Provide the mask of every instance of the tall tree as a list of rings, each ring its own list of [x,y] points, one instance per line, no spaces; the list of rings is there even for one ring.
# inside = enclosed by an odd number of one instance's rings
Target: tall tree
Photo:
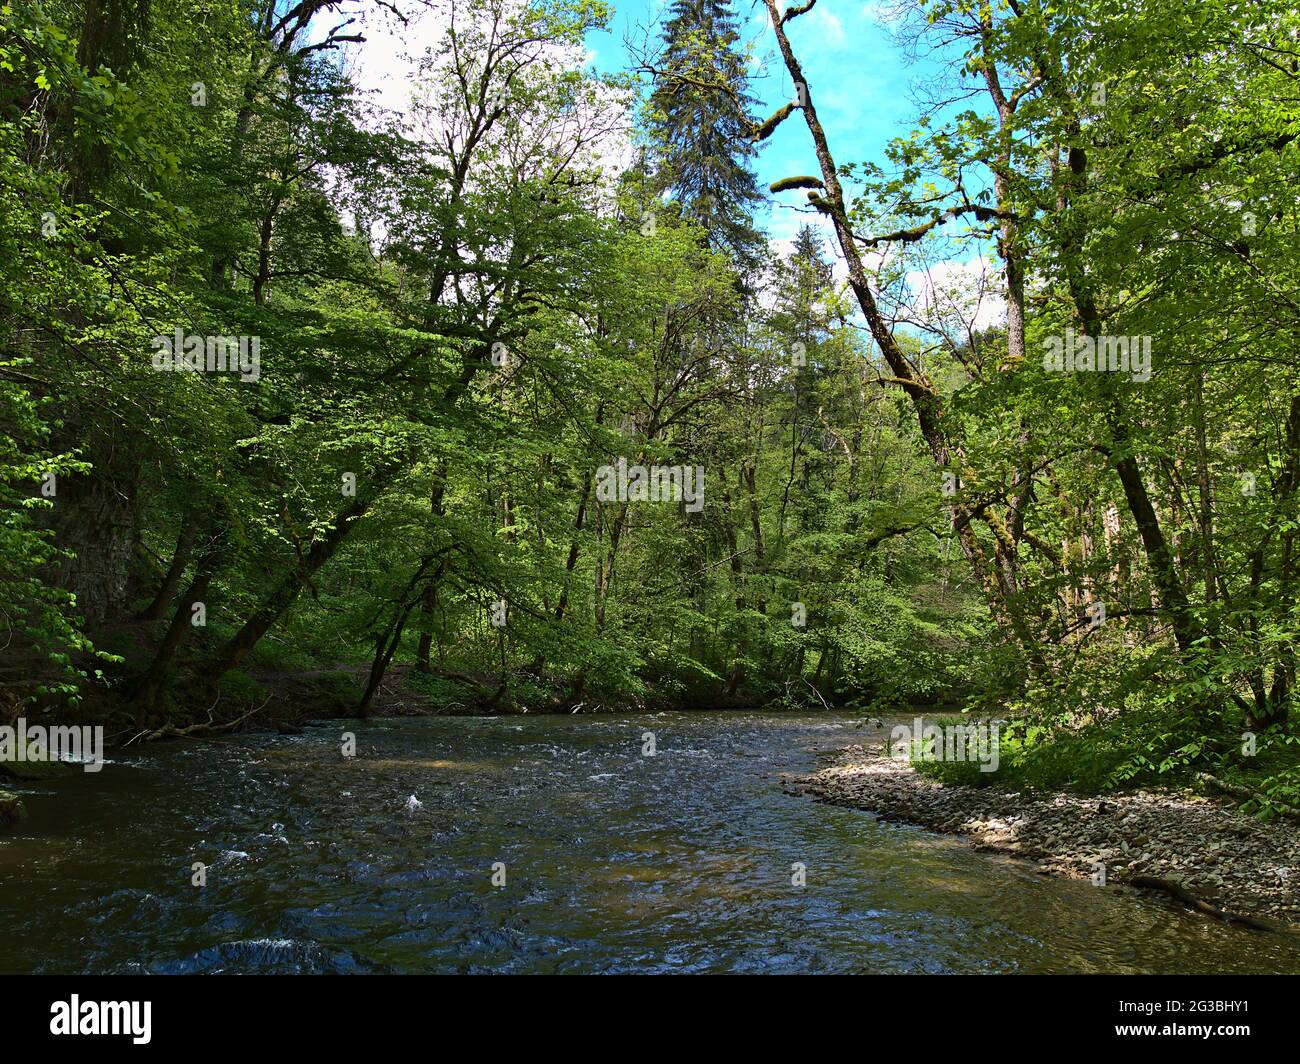
[[[702,226],[712,249],[727,252],[745,272],[756,267],[763,238],[753,225],[752,208],[762,199],[751,164],[755,149],[751,139],[753,98],[749,95],[746,58],[738,46],[740,39],[729,0],[674,0],[662,33],[662,56],[654,68],[655,83],[651,98],[651,128],[656,138],[660,184],[680,201],[684,214]]]

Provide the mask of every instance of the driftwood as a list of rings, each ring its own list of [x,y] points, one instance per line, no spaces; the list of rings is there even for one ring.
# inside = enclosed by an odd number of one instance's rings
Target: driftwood
[[[1193,894],[1181,885],[1167,880],[1146,876],[1136,876],[1127,881],[1129,886],[1161,891],[1170,895],[1188,907],[1228,924],[1238,924],[1255,930],[1271,932],[1275,929],[1263,922],[1252,917],[1219,909]]]
[[[819,691],[812,683],[803,677],[803,681],[817,697],[825,709],[829,711],[831,708]]]
[[[261,705],[232,720],[216,724],[211,714],[217,703],[208,712],[208,721],[177,728],[168,724],[155,730],[142,732],[126,742],[123,746],[128,746],[139,740],[150,742],[163,738],[191,737],[200,734],[212,734],[232,730],[261,711],[271,701],[269,696]]]

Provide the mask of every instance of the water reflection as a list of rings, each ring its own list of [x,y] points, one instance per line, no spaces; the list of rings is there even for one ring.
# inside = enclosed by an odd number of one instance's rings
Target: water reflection
[[[541,717],[332,723],[296,737],[252,736],[150,749],[118,760],[99,774],[27,793],[31,819],[0,841],[0,971],[293,972],[447,971],[1142,972],[1300,971],[1297,935],[1246,936],[1149,899],[1039,876],[1026,864],[975,853],[961,842],[782,794],[778,775],[811,767],[817,750],[858,738],[844,717],[719,713],[613,717]],[[338,739],[345,729],[357,733],[357,759],[341,758]],[[655,731],[658,755],[641,757],[641,734]],[[191,886],[192,863],[207,864],[207,886]],[[795,863],[806,867],[807,886],[790,884]],[[496,862],[505,864],[505,887],[490,883]]]

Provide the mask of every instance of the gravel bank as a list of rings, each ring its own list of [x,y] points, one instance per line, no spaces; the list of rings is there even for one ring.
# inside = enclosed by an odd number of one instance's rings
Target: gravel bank
[[[1176,883],[1221,909],[1270,917],[1290,923],[1300,922],[1300,829],[1287,822],[1263,823],[1217,801],[1195,796],[1143,793],[1100,799],[1065,795],[1031,796],[985,788],[942,785],[915,773],[907,762],[885,756],[883,740],[845,748],[830,755],[830,764],[811,775],[782,777],[789,791],[830,803],[872,811],[883,819],[918,825],[935,831],[970,837],[978,847],[1036,862],[1041,872],[1072,878],[1092,878],[1097,861],[1104,864],[1109,885],[1121,884],[1135,876],[1151,876]]]

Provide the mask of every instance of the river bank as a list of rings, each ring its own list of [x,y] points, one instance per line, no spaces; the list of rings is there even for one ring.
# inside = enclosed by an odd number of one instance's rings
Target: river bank
[[[1262,822],[1216,800],[1193,795],[1144,792],[1098,799],[1061,794],[1038,796],[981,788],[944,785],[920,775],[905,761],[888,757],[884,736],[822,755],[827,764],[811,774],[783,776],[788,791],[831,804],[875,812],[882,820],[902,822],[970,839],[977,848],[1033,861],[1042,874],[1074,879],[1091,879],[1103,863],[1108,886],[1124,885],[1138,876],[1172,881],[1218,908],[1270,918],[1283,924],[1300,925],[1300,840],[1295,825],[1284,821]]]

